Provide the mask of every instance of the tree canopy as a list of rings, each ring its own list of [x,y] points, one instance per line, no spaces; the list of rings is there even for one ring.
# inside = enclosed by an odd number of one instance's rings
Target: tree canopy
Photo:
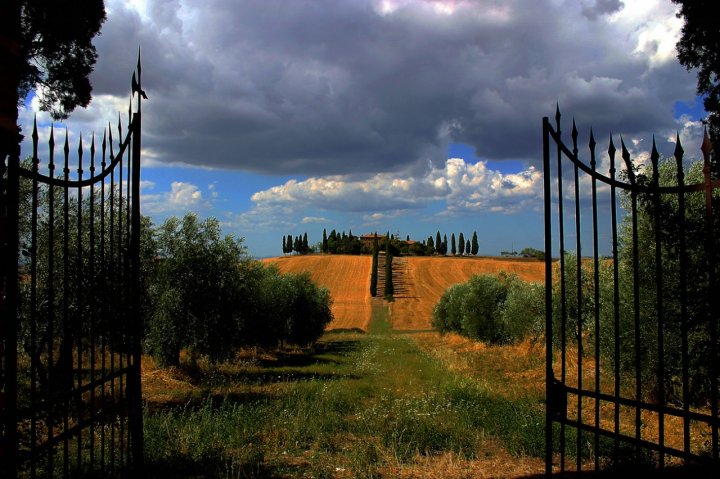
[[[20,101],[38,84],[42,92],[40,103],[42,109],[50,112],[55,119],[63,119],[78,106],[87,107],[91,98],[92,87],[88,78],[93,69],[98,55],[91,41],[98,33],[106,18],[104,0],[26,0],[21,2],[20,25],[20,52],[21,68],[18,92]]]
[[[704,108],[709,113],[708,122],[711,139],[716,149],[720,147],[720,30],[715,13],[717,5],[715,1],[709,0],[672,0],[681,6],[677,17],[684,18],[685,22],[682,31],[682,35],[676,46],[679,62],[689,70],[697,69],[697,93],[704,96]],[[716,176],[720,168],[718,163],[716,150],[714,165]]]

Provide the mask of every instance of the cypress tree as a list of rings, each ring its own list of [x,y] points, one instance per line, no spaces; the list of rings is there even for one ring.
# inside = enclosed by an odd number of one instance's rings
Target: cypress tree
[[[459,235],[458,242],[458,248],[460,256],[464,255],[465,249],[465,240],[462,231]]]
[[[442,255],[446,255],[448,251],[448,243],[447,236],[445,235],[443,235],[442,250]]]
[[[454,233],[452,233],[451,236],[451,253],[453,256],[457,254],[456,241],[456,239]]]
[[[377,296],[377,286],[378,272],[379,250],[377,238],[376,234],[373,243],[373,257],[372,262],[371,277],[370,292],[373,297]]]
[[[437,231],[435,239],[435,249],[437,254],[443,254],[442,251],[442,239],[439,231]]]
[[[392,298],[394,293],[394,289],[392,277],[392,256],[390,252],[390,239],[387,235],[385,245],[386,252],[385,271],[385,288],[384,295],[386,299]]]
[[[303,254],[305,254],[309,252],[309,246],[307,232],[305,232],[302,241],[302,250]]]
[[[324,253],[328,253],[328,241],[327,237],[326,230],[324,227],[323,231],[322,248],[322,252]]]
[[[435,245],[432,236],[430,236],[427,240],[427,247],[433,251],[431,252],[435,252]]]
[[[479,248],[477,236],[476,232],[473,233],[472,242],[472,247],[471,251],[472,255],[477,255]]]
[[[471,248],[470,240],[466,240],[466,243],[465,250],[468,255],[470,254]]]

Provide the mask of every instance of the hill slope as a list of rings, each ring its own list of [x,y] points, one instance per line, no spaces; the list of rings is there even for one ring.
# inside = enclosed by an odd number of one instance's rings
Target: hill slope
[[[467,281],[473,274],[497,274],[501,272],[514,273],[526,281],[542,282],[544,278],[544,262],[535,260],[521,259],[474,257],[400,257],[398,267],[400,287],[396,289],[395,301],[390,304],[390,316],[393,329],[400,330],[418,330],[431,329],[430,323],[433,308],[445,290],[451,285]]]
[[[459,257],[395,257],[393,264],[393,274],[395,290],[395,302],[389,303],[390,317],[393,329],[400,330],[424,330],[431,329],[430,323],[434,306],[447,288],[454,284],[467,281],[473,274],[497,274],[503,271],[516,274],[523,280],[540,282],[544,281],[544,262],[524,259]],[[345,328],[360,328],[367,331],[371,315],[371,298],[369,291],[371,256],[316,255],[273,258],[264,261],[277,264],[282,272],[310,272],[314,281],[330,290],[334,303],[332,307],[335,319],[328,329]]]
[[[272,258],[262,261],[276,264],[282,273],[291,273],[310,272],[312,278],[316,283],[329,289],[333,301],[332,310],[334,319],[327,329],[352,328],[359,328],[367,331],[371,316],[371,298],[369,290],[370,273],[372,260],[371,256],[330,255],[309,255]]]

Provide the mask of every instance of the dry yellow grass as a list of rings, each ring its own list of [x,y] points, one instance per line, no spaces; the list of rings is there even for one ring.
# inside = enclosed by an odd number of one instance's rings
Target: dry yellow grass
[[[331,255],[308,255],[306,256],[294,256],[273,258],[264,260],[264,262],[276,264],[282,273],[298,273],[307,271],[316,283],[329,289],[333,301],[332,308],[334,319],[327,329],[352,328],[358,328],[367,331],[371,316],[371,297],[369,292],[370,272],[373,259],[369,256]]]

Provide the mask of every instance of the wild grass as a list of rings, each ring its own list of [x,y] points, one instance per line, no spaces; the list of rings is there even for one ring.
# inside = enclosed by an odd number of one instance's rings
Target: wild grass
[[[351,477],[367,478],[401,476],[434,460],[467,470],[469,464],[492,455],[500,448],[502,454],[543,456],[543,408],[528,398],[509,399],[492,393],[482,381],[451,372],[446,365],[421,349],[408,335],[392,335],[384,306],[378,306],[369,333],[328,333],[312,352],[268,355],[219,365],[199,364],[188,378],[192,384],[182,396],[174,383],[175,395],[157,395],[173,400],[147,404],[145,419],[145,447],[150,476],[199,477]],[[542,462],[538,459],[533,465],[542,468]],[[495,478],[504,472],[494,471]]]

